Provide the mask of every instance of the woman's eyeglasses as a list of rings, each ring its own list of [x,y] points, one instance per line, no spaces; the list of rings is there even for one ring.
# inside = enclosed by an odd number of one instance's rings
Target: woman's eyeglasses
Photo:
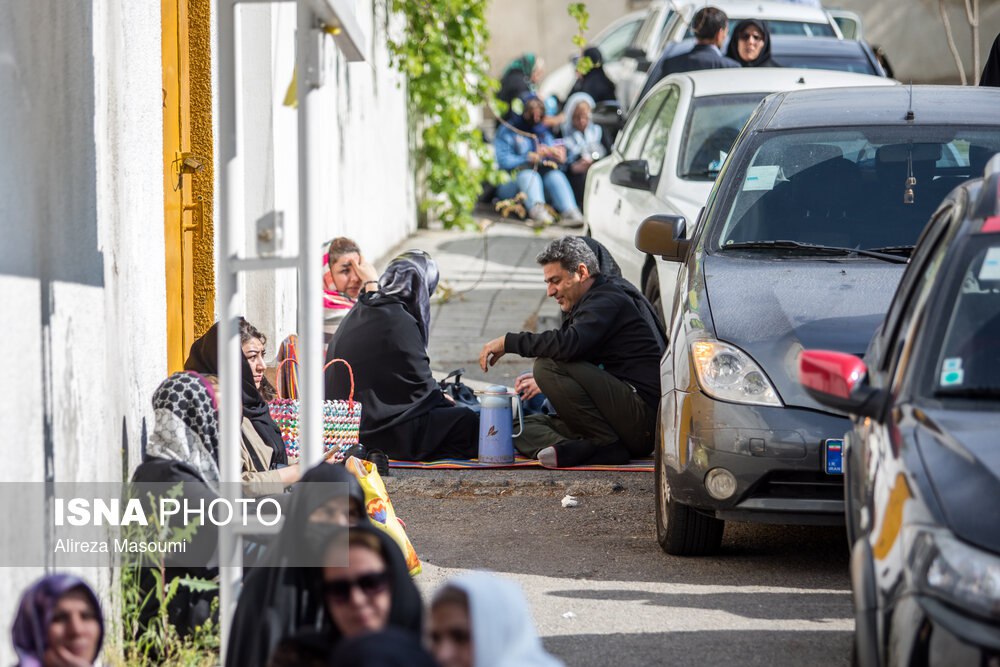
[[[388,587],[389,581],[387,571],[361,575],[355,579],[339,579],[324,581],[322,590],[325,596],[334,602],[343,604],[351,599],[353,589],[357,587],[367,596],[372,596],[382,592]]]
[[[752,40],[757,41],[764,41],[764,36],[756,33],[743,33],[739,35],[739,41],[750,41]]]

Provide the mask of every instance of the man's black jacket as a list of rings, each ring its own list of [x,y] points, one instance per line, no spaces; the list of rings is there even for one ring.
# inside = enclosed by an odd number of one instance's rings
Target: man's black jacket
[[[659,360],[664,349],[657,334],[652,331],[633,300],[621,288],[609,281],[602,275],[598,275],[590,288],[570,312],[560,328],[540,333],[507,333],[503,350],[526,357],[549,358],[558,361],[586,361],[601,367],[615,377],[631,385],[651,407],[656,407],[660,395],[659,378]]]

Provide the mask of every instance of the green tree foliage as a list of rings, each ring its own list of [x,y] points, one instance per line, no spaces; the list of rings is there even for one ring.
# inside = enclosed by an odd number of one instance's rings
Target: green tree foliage
[[[567,7],[567,11],[570,17],[574,19],[577,23],[577,33],[571,38],[574,45],[581,49],[585,47],[587,42],[584,36],[588,28],[589,18],[589,13],[585,3],[579,2],[572,2]],[[586,74],[593,68],[594,64],[589,57],[583,56],[577,60],[577,72],[582,75]]]
[[[489,34],[485,15],[489,0],[386,0],[389,11],[403,18],[403,33],[398,39],[389,34],[388,46],[393,65],[407,77],[411,132],[414,138],[413,153],[417,176],[418,204],[422,223],[430,216],[438,217],[447,227],[472,225],[471,214],[485,179],[496,182],[498,175],[492,150],[471,122],[469,109],[490,101],[499,83],[489,76],[489,62],[486,52]]]

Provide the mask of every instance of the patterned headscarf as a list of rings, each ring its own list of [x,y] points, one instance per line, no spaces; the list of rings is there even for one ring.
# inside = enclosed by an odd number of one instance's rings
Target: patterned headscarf
[[[209,486],[215,491],[220,477],[217,460],[218,456],[219,434],[217,407],[214,392],[206,380],[196,372],[187,371],[175,373],[166,379],[155,391],[152,400],[155,416],[155,426],[146,448],[148,456],[164,459],[182,461],[194,467]]]
[[[425,346],[429,340],[430,316],[430,297],[434,292],[438,283],[439,274],[436,262],[425,252],[420,250],[409,250],[393,259],[380,279],[381,291],[385,295],[395,297],[401,301],[406,309],[417,321],[423,335]]]
[[[93,605],[100,627],[97,649],[99,654],[104,637],[104,621],[99,600],[88,584],[82,579],[76,576],[67,574],[55,574],[41,578],[26,590],[21,599],[12,629],[12,643],[19,658],[18,667],[41,667],[44,654],[49,647],[47,639],[49,626],[52,621],[56,606],[61,597],[72,590],[82,590]]]

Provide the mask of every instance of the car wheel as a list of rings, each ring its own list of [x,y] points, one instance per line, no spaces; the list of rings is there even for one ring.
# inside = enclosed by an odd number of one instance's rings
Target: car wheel
[[[654,266],[647,275],[643,289],[643,293],[653,306],[656,314],[662,324],[666,327],[657,269]]]
[[[657,539],[662,549],[668,554],[682,556],[703,556],[715,554],[720,549],[724,528],[724,521],[700,513],[689,507],[671,498],[665,467],[665,459],[660,434],[660,422],[658,413],[657,422],[657,435],[655,441],[655,457],[656,517]]]

